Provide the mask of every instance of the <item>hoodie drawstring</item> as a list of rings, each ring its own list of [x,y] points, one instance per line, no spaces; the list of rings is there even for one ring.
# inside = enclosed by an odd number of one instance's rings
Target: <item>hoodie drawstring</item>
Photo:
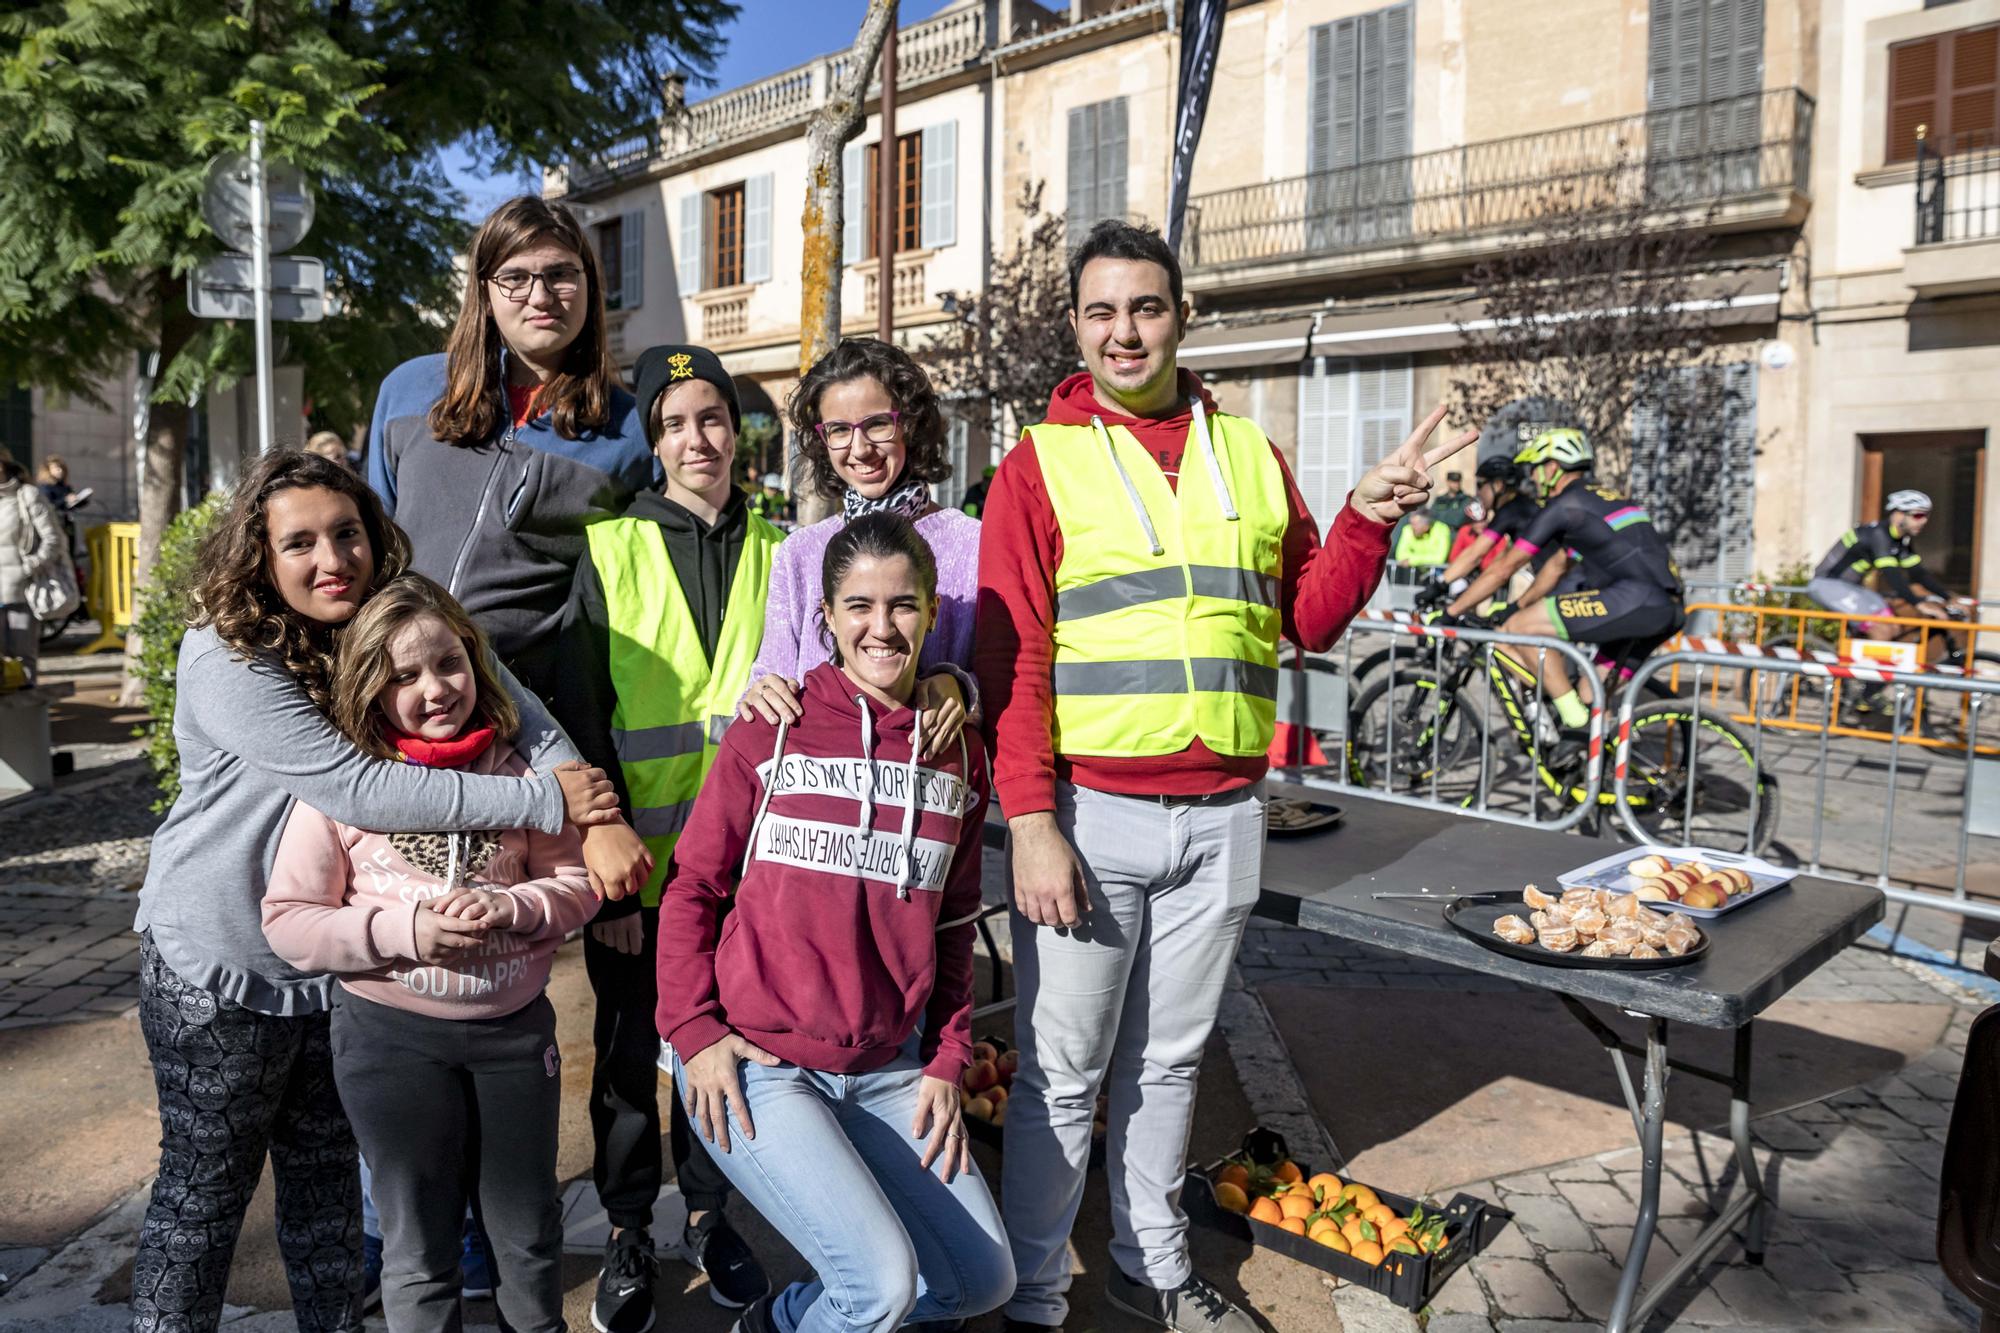
[[[905,763],[907,798],[900,841],[901,859],[896,889],[900,900],[910,901],[914,867],[912,849],[922,792],[918,766],[918,756],[922,749],[923,727],[923,711],[915,708],[909,757]]]
[[[1100,416],[1092,414],[1091,422],[1108,455],[1113,468],[1121,481],[1130,503],[1138,519],[1151,554],[1158,556],[1164,554],[1164,548],[1160,542],[1153,523],[1130,476],[1123,465],[1116,448]]]
[[[447,896],[456,889],[461,847],[461,833],[451,832],[447,834],[448,840],[448,861],[445,888]]]
[[[855,701],[861,712],[861,746],[864,771],[859,830],[865,836],[872,823],[875,808],[877,787],[873,763],[874,729],[872,714],[862,694],[855,694]]]
[[[1191,409],[1193,430],[1205,459],[1226,520],[1234,522],[1240,519],[1213,447],[1203,405],[1198,395],[1191,399]]]
[[[789,720],[781,720],[778,725],[771,757],[771,774],[764,784],[764,790],[751,825],[742,864],[738,876],[739,882],[745,877],[754,854],[758,829],[768,810],[775,784],[779,776],[784,749],[791,724]]]

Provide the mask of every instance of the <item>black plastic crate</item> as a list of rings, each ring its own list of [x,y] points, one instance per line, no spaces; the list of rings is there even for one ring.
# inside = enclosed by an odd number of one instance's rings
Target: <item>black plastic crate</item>
[[[1458,1268],[1492,1242],[1512,1218],[1511,1212],[1461,1192],[1439,1210],[1446,1219],[1447,1246],[1439,1253],[1411,1255],[1391,1252],[1376,1266],[1277,1227],[1222,1208],[1215,1200],[1212,1176],[1227,1163],[1221,1160],[1188,1172],[1183,1183],[1182,1204],[1191,1221],[1243,1241],[1272,1250],[1352,1284],[1375,1291],[1405,1309],[1420,1311]],[[1405,1217],[1422,1201],[1377,1189],[1377,1198]],[[1292,1158],[1308,1180],[1317,1172]]]

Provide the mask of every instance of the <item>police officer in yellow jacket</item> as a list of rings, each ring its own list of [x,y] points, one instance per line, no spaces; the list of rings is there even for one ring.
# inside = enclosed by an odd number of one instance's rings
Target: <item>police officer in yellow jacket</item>
[[[784,535],[754,512],[731,478],[740,414],[734,383],[712,352],[695,346],[660,346],[644,351],[637,363],[637,401],[649,439],[665,474],[664,491],[639,493],[621,517],[592,524],[568,611],[554,712],[582,753],[613,776],[628,819],[654,856],[655,866],[640,896],[605,902],[585,941],[586,968],[597,998],[591,1115],[596,1186],[612,1226],[593,1311],[598,1329],[634,1329],[651,1317],[654,1255],[648,1228],[661,1185],[655,954],[661,887],[671,873],[672,853],[760,647],[772,555]],[[706,1272],[718,1304],[747,1306],[769,1286],[752,1253],[722,1216],[728,1184],[689,1131],[676,1098],[670,1131],[678,1181],[691,1221],[678,1246],[681,1256]]]

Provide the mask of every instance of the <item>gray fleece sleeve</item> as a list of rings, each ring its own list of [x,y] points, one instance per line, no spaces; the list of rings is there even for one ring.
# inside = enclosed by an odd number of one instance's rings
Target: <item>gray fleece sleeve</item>
[[[281,667],[263,660],[238,661],[225,646],[183,660],[178,679],[177,726],[193,728],[217,748],[232,754],[278,787],[337,821],[377,832],[536,829],[553,834],[561,830],[567,812],[558,782],[540,767],[543,757],[573,749],[539,704],[507,678],[524,715],[521,748],[538,765],[538,777],[505,777],[429,769],[374,758],[361,752],[320,712],[294,678]]]

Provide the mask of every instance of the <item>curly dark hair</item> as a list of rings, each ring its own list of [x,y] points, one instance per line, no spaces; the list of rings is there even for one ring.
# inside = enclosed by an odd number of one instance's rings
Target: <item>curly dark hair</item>
[[[276,658],[299,682],[317,707],[331,715],[334,656],[339,637],[337,629],[313,623],[286,605],[269,578],[267,506],[273,494],[292,488],[322,488],[353,500],[368,537],[375,564],[369,595],[406,571],[411,551],[404,532],[387,516],[374,492],[348,467],[300,450],[276,450],[257,459],[243,474],[225,510],[201,544],[190,624],[211,627],[243,659],[265,654]]]
[[[847,488],[833,466],[818,432],[820,399],[830,385],[871,377],[885,388],[900,415],[899,422],[906,451],[906,463],[902,477],[937,483],[950,477],[945,426],[938,396],[925,371],[902,349],[873,338],[846,338],[811,367],[789,400],[788,415],[799,442],[798,481],[828,499],[839,499]]]

